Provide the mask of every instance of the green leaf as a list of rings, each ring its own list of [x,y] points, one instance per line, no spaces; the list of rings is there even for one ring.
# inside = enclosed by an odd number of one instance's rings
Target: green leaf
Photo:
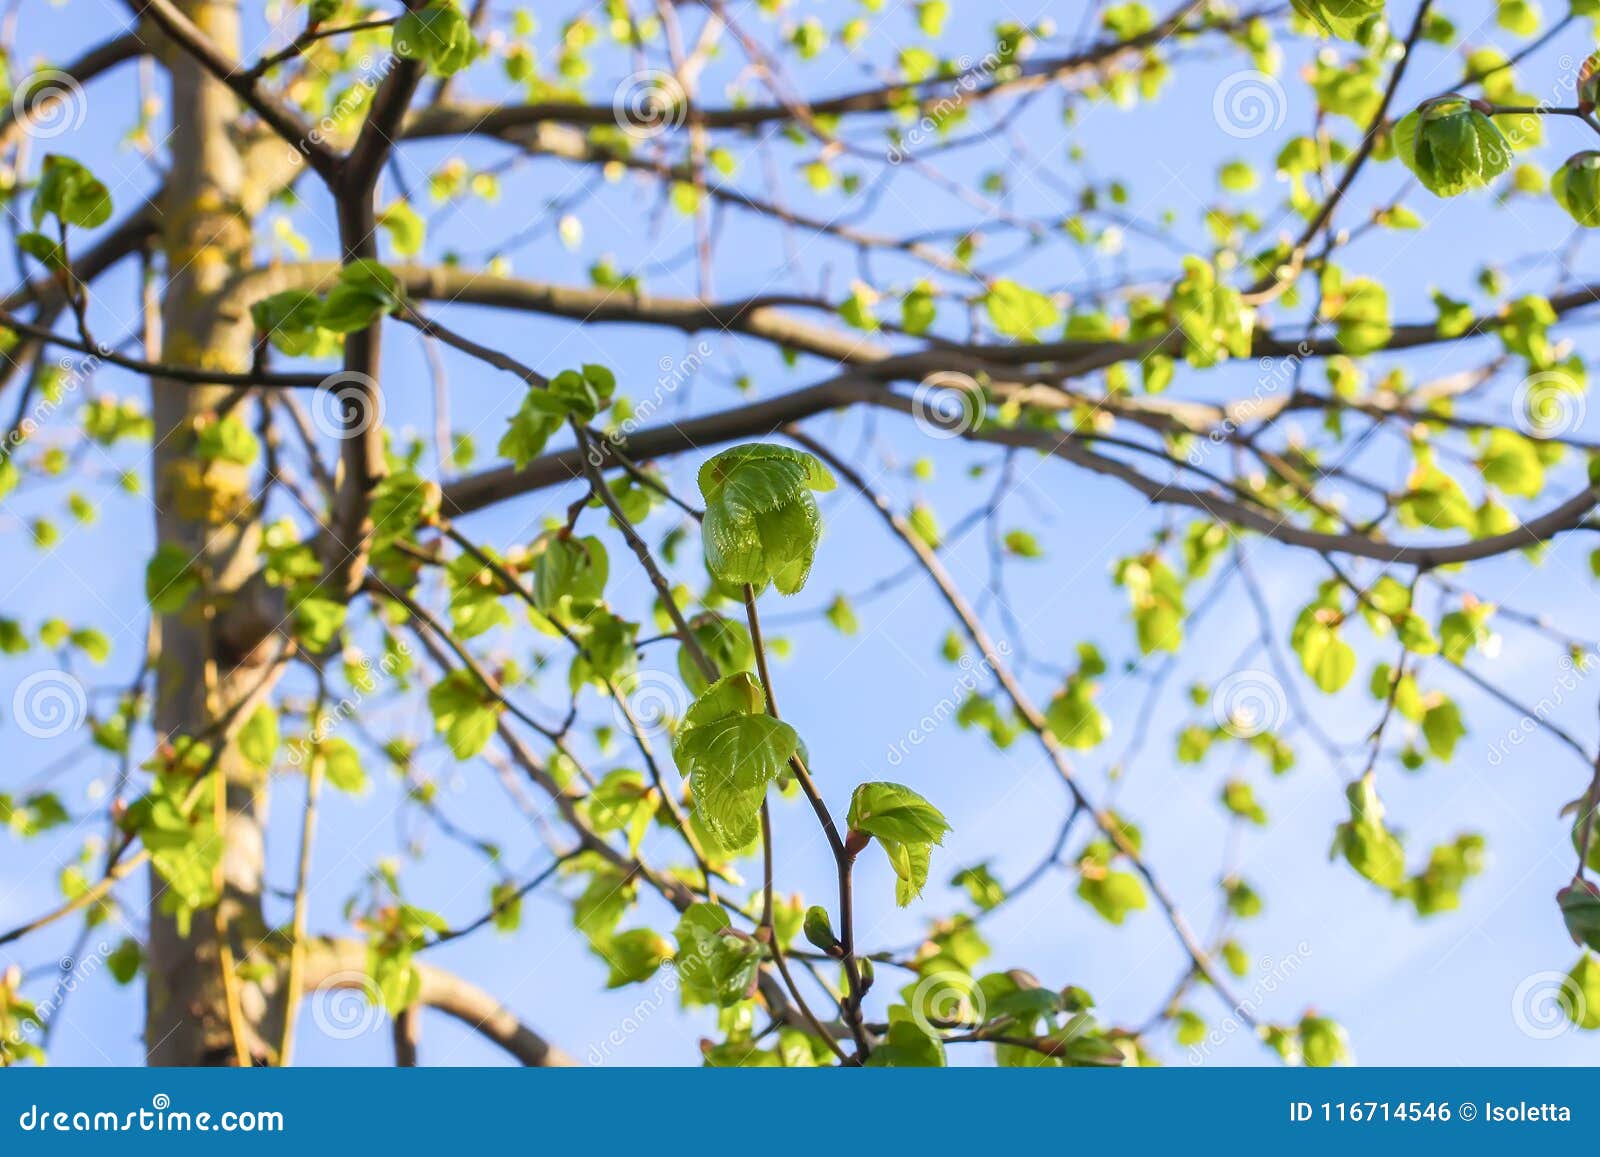
[[[1081,750],[1089,750],[1104,742],[1111,730],[1110,720],[1094,701],[1096,685],[1089,680],[1073,676],[1061,692],[1054,696],[1047,707],[1046,720],[1052,734],[1062,745]]]
[[[1081,876],[1077,891],[1078,895],[1087,902],[1105,919],[1115,925],[1121,925],[1129,912],[1146,909],[1148,902],[1142,882],[1137,876],[1125,871],[1086,867]]]
[[[465,760],[479,753],[494,733],[503,705],[488,692],[471,672],[457,668],[428,690],[428,700],[437,731],[445,736],[447,744],[458,760]]]
[[[609,575],[608,554],[601,540],[592,536],[579,538],[562,531],[551,531],[540,536],[531,546],[529,556],[532,575],[531,593],[534,604],[544,613],[568,622],[582,617],[585,609],[602,602]]]
[[[1479,460],[1479,467],[1485,480],[1508,494],[1529,498],[1537,497],[1543,489],[1545,477],[1544,464],[1535,443],[1513,430],[1501,427],[1490,432]]]
[[[1245,781],[1233,780],[1225,784],[1221,797],[1224,805],[1229,811],[1258,825],[1264,825],[1268,822],[1265,812],[1256,800],[1252,787]]]
[[[347,334],[366,329],[380,317],[394,310],[403,303],[398,283],[391,272],[378,262],[368,259],[359,259],[342,266],[334,285],[326,295],[318,312],[317,323],[321,328],[337,333]]]
[[[688,709],[674,745],[674,759],[690,782],[696,813],[724,847],[743,848],[759,834],[759,808],[768,788],[799,748],[799,737],[792,727],[766,713],[764,694],[754,677],[742,671],[713,683]]]
[[[313,759],[320,762],[322,770],[329,784],[335,788],[350,794],[361,794],[367,789],[367,778],[361,764],[359,753],[348,741],[336,737],[323,740],[316,745]]]
[[[975,905],[982,911],[992,910],[1005,900],[1007,893],[1000,881],[994,877],[987,864],[979,864],[962,870],[954,875],[951,880],[952,885],[964,888]]]
[[[827,619],[841,635],[852,636],[859,632],[859,622],[851,604],[845,595],[839,594],[829,605],[826,612]]]
[[[1245,306],[1238,290],[1221,282],[1214,266],[1202,258],[1191,256],[1184,259],[1185,276],[1174,286],[1170,304],[1173,320],[1185,337],[1185,356],[1190,365],[1199,368],[1209,367],[1233,357],[1249,357],[1252,348],[1255,317],[1255,309]]]
[[[407,12],[394,26],[392,42],[395,55],[403,59],[423,62],[435,76],[450,76],[471,64],[479,49],[467,19],[453,4],[446,2]]]
[[[927,281],[920,281],[902,299],[902,327],[912,336],[920,336],[926,333],[936,319],[937,306],[932,287]]]
[[[1453,701],[1445,700],[1428,709],[1423,716],[1422,729],[1430,750],[1442,760],[1451,760],[1458,741],[1466,734],[1466,728],[1457,705]]]
[[[237,737],[237,744],[240,756],[253,767],[262,772],[270,770],[280,743],[277,711],[268,703],[261,703],[242,726]]]
[[[144,962],[144,954],[139,942],[131,938],[124,938],[106,958],[108,968],[117,984],[127,986],[135,979]]]
[[[285,290],[251,304],[252,319],[257,332],[265,337],[277,350],[292,357],[317,355],[325,350],[324,334],[320,327],[323,309],[322,298],[308,290]]]
[[[1335,628],[1319,621],[1311,623],[1299,639],[1297,650],[1304,670],[1320,690],[1330,694],[1337,692],[1347,684],[1354,673],[1356,665],[1356,656],[1352,647],[1340,638]]]
[[[1495,124],[1463,97],[1453,95],[1428,101],[1399,121],[1394,134],[1396,152],[1404,163],[1433,194],[1443,197],[1454,196],[1490,182],[1510,167],[1511,148]]]
[[[850,828],[883,839],[906,843],[924,843],[939,844],[951,828],[941,813],[916,792],[900,784],[884,782],[860,784],[853,794],[847,817]]]
[[[1570,971],[1564,984],[1560,1002],[1564,1011],[1573,1024],[1580,1029],[1591,1031],[1600,1028],[1600,960],[1586,950]]]
[[[508,427],[499,444],[499,453],[510,458],[519,470],[540,453],[548,439],[573,416],[587,423],[609,405],[615,388],[615,378],[605,366],[585,365],[579,370],[568,370],[556,375],[545,388],[531,387],[516,414],[509,420]]]
[[[401,200],[392,203],[377,215],[377,224],[389,233],[390,243],[396,255],[410,257],[420,253],[425,240],[426,226],[422,218],[408,202]]]
[[[1344,1030],[1338,1023],[1328,1018],[1309,1014],[1301,1020],[1298,1029],[1300,1051],[1306,1065],[1312,1067],[1330,1067],[1349,1061],[1348,1039]]]
[[[1384,348],[1393,336],[1387,291],[1382,284],[1370,278],[1362,277],[1346,280],[1331,271],[1324,279],[1324,312],[1335,322],[1337,336],[1341,349],[1352,356],[1361,356]]]
[[[1374,777],[1370,773],[1348,787],[1346,792],[1351,818],[1336,829],[1334,852],[1343,856],[1358,873],[1380,887],[1392,892],[1398,891],[1405,883],[1405,862],[1403,846],[1383,823],[1385,811],[1378,797]]]
[[[293,601],[293,619],[295,635],[306,649],[314,654],[326,651],[336,641],[343,629],[347,614],[347,606],[343,602],[314,595],[303,595]]]
[[[686,908],[675,931],[678,948],[674,961],[687,998],[727,1008],[753,996],[763,953],[760,943],[736,933],[725,910],[718,905],[700,902]]]
[[[1558,891],[1557,898],[1567,930],[1575,943],[1600,952],[1600,892],[1589,881],[1581,879]]]
[[[946,1055],[942,1042],[922,1028],[914,1019],[907,1008],[898,1005],[891,1007],[888,1031],[883,1041],[875,1047],[866,1062],[866,1067],[946,1067]]]
[[[702,535],[706,567],[713,577],[735,587],[748,584],[760,590],[770,581],[783,595],[797,593],[807,581],[821,533],[821,517],[812,491],[829,491],[836,485],[831,473],[811,455],[790,448],[751,443],[726,450],[707,461],[699,470],[699,487],[706,504]]]
[[[41,177],[32,202],[32,221],[35,228],[39,227],[47,215],[54,214],[63,224],[87,228],[97,227],[110,219],[113,208],[109,189],[78,161],[55,154],[47,154],[43,160]]]
[[[1383,16],[1386,0],[1291,0],[1294,11],[1326,34],[1347,40],[1355,40],[1365,24]]]
[[[1571,156],[1551,178],[1550,189],[1555,200],[1578,224],[1586,228],[1600,227],[1600,152],[1584,151]]]
[[[244,466],[252,466],[260,455],[260,444],[255,435],[239,416],[231,414],[218,420],[207,423],[200,428],[195,445],[196,456],[205,461],[222,461]]]
[[[663,962],[672,956],[672,946],[667,940],[650,929],[634,929],[615,934],[598,948],[611,967],[606,987],[614,988],[645,981],[655,974]]]
[[[157,614],[174,614],[182,610],[192,596],[201,589],[201,579],[194,569],[188,551],[175,543],[161,545],[147,564],[145,590],[150,606]]]
[[[1062,319],[1059,309],[1047,295],[1023,286],[1014,281],[1004,278],[993,281],[983,299],[983,304],[994,327],[1000,334],[1029,342],[1037,342],[1044,331],[1061,325]]]

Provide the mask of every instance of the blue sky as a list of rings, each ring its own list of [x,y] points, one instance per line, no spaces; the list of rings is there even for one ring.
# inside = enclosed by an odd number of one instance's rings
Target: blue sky
[[[1143,827],[1149,858],[1202,930],[1211,923],[1230,835],[1215,793],[1230,773],[1249,777],[1273,822],[1232,844],[1236,866],[1266,898],[1266,913],[1239,931],[1257,967],[1237,988],[1261,993],[1263,1016],[1288,1022],[1312,1005],[1347,1026],[1357,1059],[1366,1064],[1587,1064],[1596,1047],[1586,1035],[1528,1036],[1511,1013],[1519,985],[1576,959],[1552,898],[1573,867],[1560,806],[1583,790],[1584,768],[1541,732],[1503,760],[1491,753],[1519,719],[1443,669],[1428,678],[1466,704],[1470,731],[1451,762],[1411,775],[1387,760],[1381,770],[1384,798],[1413,855],[1466,829],[1487,836],[1490,866],[1463,891],[1461,910],[1420,922],[1326,854],[1345,807],[1340,772],[1296,734],[1297,768],[1273,779],[1257,760],[1218,750],[1199,768],[1175,762],[1176,732],[1210,713],[1188,703],[1188,684],[1270,666],[1255,649],[1256,617],[1238,585],[1197,625],[1158,702],[1148,743],[1116,789],[1118,806]],[[1025,740],[1004,753],[949,722],[902,761],[889,754],[958,684],[935,652],[950,622],[934,588],[918,575],[857,606],[862,633],[843,639],[816,616],[838,592],[860,593],[909,561],[862,501],[842,491],[824,500],[827,532],[807,591],[763,608],[792,646],[774,672],[778,692],[837,811],[862,779],[902,779],[945,810],[957,829],[935,856],[935,881],[985,858],[1002,881],[1018,878],[1048,849],[1068,802],[1047,761]],[[1262,162],[1313,120],[1310,92],[1294,79],[1307,45],[1292,41],[1282,73],[1283,127],[1248,140],[1226,134],[1212,113],[1219,84],[1251,63],[1237,50],[1189,51],[1159,103],[1130,110],[1086,104],[1068,127],[1050,97],[1035,102],[1012,128],[1042,167],[1014,164],[985,144],[940,161],[963,179],[1005,163],[1017,214],[1062,212],[1060,183],[1117,177],[1130,183],[1129,214],[1198,246],[1218,164],[1235,156]],[[1128,489],[1054,461],[1019,457],[1001,525],[1031,525],[1049,555],[1008,569],[1007,593],[1018,627],[990,618],[999,637],[1069,666],[1078,642],[1094,641],[1112,661],[1101,701],[1115,725],[1109,744],[1076,760],[1096,799],[1133,730],[1155,663],[1139,666],[1124,596],[1109,580],[1115,559],[1143,548],[1161,517]],[[471,201],[437,219],[428,248],[477,258],[581,192],[582,243],[569,252],[547,228],[507,258],[520,275],[586,285],[588,265],[610,253],[661,296],[695,294],[692,229],[636,180],[601,185],[593,171],[545,159],[505,173],[498,202]],[[113,687],[131,675],[142,635],[142,560],[152,547],[144,501],[110,495],[96,527],[69,529],[53,553],[34,552],[17,521],[61,508],[65,486],[51,483],[0,503],[0,611],[31,624],[52,615],[94,622],[115,636],[117,656],[92,682]],[[1502,261],[1514,296],[1564,284],[1548,255],[1566,248],[1571,224],[1553,205],[1474,196],[1441,203],[1413,189],[1406,202],[1428,222],[1418,234],[1371,232],[1342,255],[1346,269],[1385,280],[1397,319],[1429,319],[1434,285],[1461,296],[1484,260]],[[1140,1023],[1159,1007],[1184,965],[1179,948],[1153,908],[1110,930],[1074,896],[1075,875],[1059,870],[986,927],[995,967],[1027,966],[1049,985],[1081,984],[1113,1023]],[[604,968],[571,930],[565,901],[543,892],[529,899],[521,932],[447,945],[436,959],[499,995],[531,1024],[582,1057],[649,994],[651,986],[604,993]],[[421,833],[429,858],[404,870],[409,897],[460,924],[481,912],[493,874],[417,816],[397,819],[394,777],[381,773],[370,796],[330,798],[318,847],[312,928],[341,931],[341,909],[368,867]],[[969,463],[998,464],[994,448],[928,442],[901,416],[824,416],[807,425],[896,497],[931,503],[947,528],[988,499],[994,477],[966,478]],[[636,399],[701,339],[636,326],[593,326],[466,308],[439,308],[441,319],[546,371],[603,361]],[[732,212],[719,216],[714,294],[724,299],[789,287],[843,297],[857,269],[848,249]],[[1594,632],[1588,539],[1569,535],[1532,567],[1520,556],[1478,565],[1464,578],[1482,596],[1550,616],[1579,638]],[[74,995],[50,1042],[57,1064],[131,1064],[139,1058],[140,1001],[98,975]],[[740,375],[764,398],[821,379],[828,367],[808,358],[791,369],[749,341],[710,334],[703,372],[667,402],[673,418],[733,404]],[[522,877],[548,859],[482,763],[453,766],[436,750],[420,769],[439,778],[451,820],[507,847],[507,867]],[[91,86],[85,125],[49,147],[72,151],[112,184],[120,215],[151,182],[138,160],[115,146],[137,93],[130,70]],[[903,168],[876,198],[853,206],[785,182],[795,207],[881,230],[933,229],[973,220],[971,210]],[[1042,288],[1080,293],[1123,268],[1172,275],[1177,259],[1164,247],[1130,236],[1125,255],[1091,264],[1063,244],[1024,253],[1006,272]],[[110,768],[78,755],[78,739],[32,740],[8,726],[0,790],[13,790],[48,770],[76,812]],[[0,928],[53,905],[56,869],[82,833],[57,842],[0,842]],[[488,453],[521,395],[516,380],[447,353],[453,423]],[[907,943],[953,896],[939,887],[906,913],[893,909],[888,870],[871,855],[862,862],[860,940],[873,948]],[[1505,622],[1501,655],[1473,666],[1529,703],[1554,694],[1564,672],[1555,646]],[[79,28],[109,35],[123,15],[109,0],[72,0],[61,9],[23,0],[23,53],[73,54]],[[1249,551],[1283,649],[1293,617],[1325,574],[1315,561],[1254,539]],[[685,1063],[713,1027],[707,1013],[682,1015],[668,1002],[611,1054],[612,1064]],[[786,805],[776,817],[780,888],[829,895],[832,867],[808,810]],[[420,345],[397,328],[386,348],[385,390],[391,427],[425,434],[432,422]],[[1356,745],[1377,720],[1364,672],[1388,647],[1362,647],[1362,673],[1337,697],[1299,687],[1322,729]],[[468,533],[498,544],[525,541],[579,493],[545,490],[465,521]],[[386,1030],[343,1039],[308,1028],[300,1059],[311,1064],[388,1063]],[[301,787],[289,776],[274,786],[270,882],[290,885]],[[1594,45],[1586,20],[1521,67],[1523,87],[1540,94]],[[494,1063],[499,1057],[453,1023],[428,1020],[425,1063]],[[1425,45],[1396,107],[1447,88],[1460,71],[1458,54]],[[501,146],[408,145],[398,162],[413,186],[453,153],[479,164],[511,155]],[[122,335],[134,319],[131,268],[97,286],[94,317],[102,335]],[[1179,374],[1179,397],[1247,395],[1263,370],[1252,361],[1203,376]],[[809,94],[841,92],[863,83],[860,59],[833,51],[798,72]],[[1376,361],[1426,378],[1482,362],[1491,351],[1485,343]],[[1032,22],[1042,14],[1020,4],[960,7],[940,45],[950,52],[1003,14]],[[949,545],[944,561],[974,596],[987,583],[989,559],[981,530]],[[1351,195],[1348,224],[1407,183],[1392,162],[1369,168]],[[1448,5],[1466,44],[1514,46],[1479,3]],[[320,257],[335,252],[328,205],[313,195],[291,217]],[[613,602],[640,613],[649,587],[613,538]],[[888,0],[872,19],[881,61],[914,27],[907,6]],[[1592,744],[1597,687],[1579,686],[1554,718]],[[1361,455],[1367,471],[1395,480],[1407,464],[1402,441],[1386,434]],[[1539,158],[1548,168],[1586,144],[1576,124],[1552,123]],[[66,952],[76,930],[61,927],[31,942],[19,961],[34,967]],[[1271,1059],[1244,1032],[1215,1047],[1215,1063],[1254,1064]],[[0,703],[48,658],[38,653],[0,665]],[[90,455],[73,482],[87,488],[139,460]],[[420,734],[428,723],[413,701],[382,705],[382,719]],[[1250,203],[1271,223],[1283,214],[1271,166]],[[905,287],[925,270],[875,257],[877,283]],[[1514,373],[1474,402],[1474,412],[1508,413]],[[465,88],[485,100],[510,95],[494,70],[480,67]],[[611,54],[588,93],[601,103],[625,67]],[[741,184],[761,190],[761,157],[740,141]],[[137,378],[104,372],[94,388],[139,395]],[[922,453],[935,460],[934,481],[914,482],[904,467]],[[671,464],[674,482],[691,492],[699,454]],[[1590,270],[1592,246],[1567,250],[1573,277]],[[772,142],[781,169],[810,158],[804,150]],[[654,647],[645,666],[673,670],[672,647]],[[1571,493],[1577,475],[1567,471],[1539,506]],[[1169,1061],[1188,1063],[1165,1030],[1154,1036]],[[1203,992],[1192,1007],[1214,1022],[1224,1010]],[[1580,320],[1563,329],[1586,351],[1590,332]],[[1042,701],[1055,688],[1033,675],[1029,689]],[[833,24],[846,6],[818,5]],[[142,885],[124,891],[136,913]],[[535,39],[547,50],[555,19]],[[1402,26],[1411,5],[1390,4]]]

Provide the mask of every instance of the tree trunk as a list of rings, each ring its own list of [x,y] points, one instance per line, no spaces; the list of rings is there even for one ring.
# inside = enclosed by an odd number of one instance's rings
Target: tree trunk
[[[255,645],[272,625],[241,633],[240,619],[262,622],[245,604],[251,598],[260,530],[259,513],[247,484],[217,476],[194,458],[195,431],[230,400],[230,389],[153,381],[151,402],[156,427],[152,485],[158,545],[179,544],[205,574],[207,597],[160,621],[154,723],[160,737],[204,736],[221,716],[272,678]],[[243,203],[247,181],[233,134],[240,112],[237,101],[185,53],[168,48],[173,135],[162,240],[166,280],[161,309],[163,361],[233,371],[249,370],[253,330],[246,305],[224,294],[225,286],[251,263],[251,222]],[[230,749],[219,764],[228,781],[222,903],[217,913],[196,913],[187,936],[160,909],[161,879],[151,873],[145,1038],[150,1065],[236,1064],[235,1026],[252,1061],[272,1055],[264,1029],[269,995],[258,985],[238,984],[239,1013],[231,1024],[219,929],[225,933],[235,961],[247,959],[265,935],[261,903],[265,782],[249,773]],[[184,0],[183,10],[219,47],[237,55],[240,12],[229,0]]]

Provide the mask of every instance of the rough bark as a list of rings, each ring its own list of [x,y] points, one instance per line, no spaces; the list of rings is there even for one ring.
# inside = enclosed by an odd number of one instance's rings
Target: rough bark
[[[261,530],[247,490],[206,472],[193,456],[196,426],[210,419],[232,391],[157,380],[151,383],[156,448],[152,461],[157,543],[180,545],[208,576],[207,598],[160,620],[154,725],[161,736],[200,736],[236,702],[260,687],[267,671],[258,645],[265,634],[258,613],[244,605]],[[162,304],[162,361],[228,372],[249,369],[253,336],[245,305],[219,291],[249,263],[251,240],[243,167],[229,130],[239,115],[237,100],[187,55],[167,47],[165,55],[171,81],[172,167],[163,208],[161,243],[167,277]],[[161,908],[162,880],[152,872],[145,1035],[148,1061],[154,1065],[210,1065],[236,1062],[217,933],[225,928],[235,959],[247,957],[264,933],[261,904],[265,786],[251,780],[232,751],[220,762],[228,784],[223,860],[224,896],[217,918],[198,912],[186,936]],[[240,13],[227,0],[186,0],[183,11],[219,45],[237,50]],[[270,1055],[263,1029],[268,996],[256,985],[240,985],[243,1037],[254,1060]]]

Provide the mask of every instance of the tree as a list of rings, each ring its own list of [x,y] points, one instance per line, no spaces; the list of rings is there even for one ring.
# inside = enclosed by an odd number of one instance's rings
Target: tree
[[[718,1034],[703,1049],[711,1064],[925,1065],[980,1047],[1004,1065],[1126,1064],[1156,1055],[1155,1033],[1200,1047],[1211,1019],[1240,1021],[1285,1059],[1336,1064],[1347,1056],[1340,1024],[1312,1011],[1272,1024],[1233,987],[1251,972],[1242,925],[1262,897],[1225,869],[1203,935],[1181,909],[1160,847],[1111,805],[1141,763],[1198,764],[1226,749],[1217,802],[1239,830],[1267,823],[1262,778],[1287,774],[1305,748],[1343,778],[1348,814],[1332,852],[1419,919],[1456,908],[1484,842],[1470,831],[1430,849],[1410,846],[1382,799],[1393,776],[1452,761],[1476,707],[1509,706],[1579,760],[1569,885],[1551,907],[1584,955],[1558,987],[1561,1009],[1584,1029],[1599,1026],[1600,892],[1589,881],[1600,767],[1591,749],[1491,669],[1502,623],[1584,675],[1597,654],[1582,630],[1552,622],[1489,591],[1599,529],[1594,445],[1581,437],[1586,361],[1566,335],[1600,294],[1547,255],[1574,224],[1600,226],[1600,151],[1579,152],[1549,175],[1533,158],[1599,131],[1591,64],[1552,76],[1543,51],[1584,49],[1587,0],[1548,25],[1526,0],[1498,0],[1506,50],[1461,47],[1475,32],[1433,0],[1088,5],[1081,28],[989,20],[930,0],[904,11],[767,4],[580,5],[564,23],[447,0],[373,6],[333,0],[241,10],[214,0],[128,0],[128,28],[52,63],[26,61],[4,122],[19,285],[0,305],[13,403],[0,481],[15,557],[146,510],[155,518],[143,568],[148,643],[121,649],[72,594],[49,617],[0,618],[0,646],[28,671],[11,726],[35,740],[75,734],[114,787],[86,812],[48,787],[0,795],[31,868],[68,857],[59,904],[1,934],[0,1061],[36,1057],[41,1023],[22,970],[46,929],[129,929],[108,958],[113,975],[144,987],[151,1064],[288,1064],[307,993],[354,988],[393,1016],[399,1063],[416,1063],[419,1009],[436,1008],[532,1065],[570,1059],[490,994],[428,960],[451,940],[515,930],[536,890],[565,896],[599,984],[644,985],[667,969],[688,1006],[715,1006]],[[939,804],[940,779],[852,777],[835,747],[791,724],[780,702],[828,696],[775,673],[764,622],[789,595],[847,637],[864,599],[904,581],[932,584],[948,620],[904,648],[938,648],[958,693],[909,742],[939,747],[946,718],[988,736],[996,762],[1043,760],[1065,799],[1058,837],[1036,869],[949,862],[941,849],[966,817]],[[426,768],[458,760],[482,785],[498,776],[531,813],[518,855],[480,845],[495,880],[474,911],[445,914],[408,899],[412,869],[376,863],[339,928],[313,928],[319,807],[383,775],[404,803],[451,831]],[[1078,898],[1112,926],[1146,910],[1167,925],[1183,959],[1170,998],[1145,1022],[1101,1007],[1071,978],[986,962],[985,921],[1067,872]],[[1031,476],[1140,497],[1140,545],[1114,567],[1128,620],[1067,625],[1039,652],[1004,586],[1012,568],[1069,557],[1075,545],[1007,512]],[[1197,146],[1210,177],[1178,210],[1162,211],[1164,142],[1093,156],[1076,141],[1089,113],[1162,107],[1198,76],[1222,136]],[[621,220],[635,251],[585,249],[584,210],[603,182],[634,182],[649,213],[684,227],[688,253],[664,262]],[[666,352],[673,331],[699,336],[652,384],[621,362],[530,348],[522,319],[542,316],[585,336],[620,323]],[[1195,623],[1216,607],[1257,625],[1261,670],[1209,658],[1187,714],[1163,697]],[[818,600],[835,510],[871,511],[880,532],[870,549],[885,566],[908,569]],[[500,183],[526,168],[545,177],[521,235],[487,238],[489,257],[435,238],[450,216],[486,222]],[[1423,233],[1470,243],[1478,282],[1395,294],[1387,271]],[[937,468],[964,470],[991,495],[946,532],[931,500],[902,498]],[[910,949],[863,939],[861,907],[917,906],[927,933]],[[1293,624],[1274,624],[1261,567],[1314,560]],[[451,420],[512,390],[490,463]],[[1118,754],[1100,694],[1130,671],[1150,688],[1119,726],[1134,738]],[[1543,214],[1532,261],[1465,213]],[[1365,701],[1378,720],[1354,744],[1319,722],[1320,702]],[[548,269],[589,261],[589,284],[509,272],[510,253],[537,240]],[[989,590],[970,595],[950,564],[973,535],[992,559]],[[107,285],[138,264],[139,318],[128,337]],[[835,888],[801,898],[784,871],[822,856]],[[299,849],[287,895],[267,882],[268,841]],[[806,270],[814,256],[854,261],[847,292]],[[386,417],[432,406],[432,437],[407,438]],[[88,693],[88,665],[127,673],[111,699]],[[695,395],[714,356],[754,367]],[[721,296],[765,244],[759,289]],[[695,291],[656,297],[644,287],[658,266]],[[100,143],[119,118],[140,165]],[[140,100],[93,99],[141,70]],[[886,892],[861,895],[869,860],[893,874]],[[507,866],[548,847],[548,864],[523,876]]]

